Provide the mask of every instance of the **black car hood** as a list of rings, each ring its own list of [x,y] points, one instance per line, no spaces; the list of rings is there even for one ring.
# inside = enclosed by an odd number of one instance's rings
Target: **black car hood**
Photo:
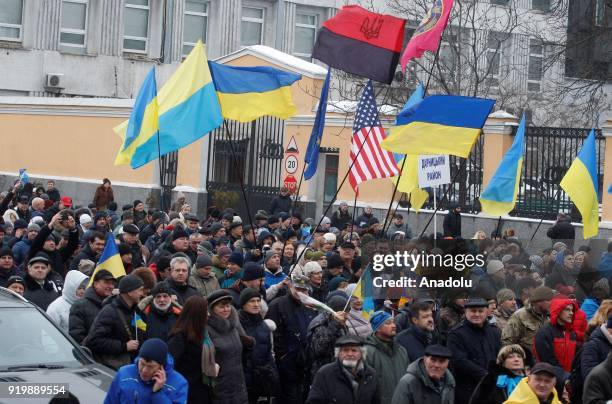
[[[95,364],[79,367],[81,368],[47,369],[20,371],[0,371],[0,382],[19,383],[43,383],[49,385],[61,383],[67,383],[70,393],[77,397],[81,403],[95,404],[103,402],[114,376],[115,372],[103,366]],[[49,403],[50,397],[37,399],[35,398],[20,399],[16,398],[0,398],[0,404],[10,403],[21,404],[26,403]]]

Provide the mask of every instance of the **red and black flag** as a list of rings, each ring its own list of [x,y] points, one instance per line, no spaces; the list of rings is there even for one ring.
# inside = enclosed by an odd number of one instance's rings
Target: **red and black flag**
[[[336,16],[324,22],[319,32],[313,52],[313,57],[335,68],[380,82],[391,84],[400,55],[404,34],[405,20],[388,15],[374,13],[356,5],[342,7]]]

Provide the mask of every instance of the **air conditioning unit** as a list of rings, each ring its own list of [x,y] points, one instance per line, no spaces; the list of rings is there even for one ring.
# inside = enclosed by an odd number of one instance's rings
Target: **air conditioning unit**
[[[64,88],[63,81],[63,74],[59,73],[48,73],[46,74],[45,85],[45,89],[48,91],[55,91],[59,92],[60,91]]]

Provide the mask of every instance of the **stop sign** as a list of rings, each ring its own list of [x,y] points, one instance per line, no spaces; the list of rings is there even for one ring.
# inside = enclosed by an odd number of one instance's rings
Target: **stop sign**
[[[294,193],[297,189],[297,182],[296,178],[292,175],[287,175],[284,180],[283,182],[283,186],[289,189],[290,193]]]

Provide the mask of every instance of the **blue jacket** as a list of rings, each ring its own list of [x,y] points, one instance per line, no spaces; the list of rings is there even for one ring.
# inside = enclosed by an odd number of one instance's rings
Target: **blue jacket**
[[[275,285],[282,282],[286,277],[287,279],[287,274],[285,273],[281,270],[274,274],[267,269],[265,269],[264,287],[267,289],[271,286]]]
[[[128,365],[121,367],[115,376],[103,404],[171,404],[184,404],[187,402],[188,384],[184,377],[173,369],[173,357],[168,353],[165,369],[166,375],[166,382],[162,389],[155,393],[152,392],[153,382],[145,382],[140,379],[137,362],[138,364],[139,356],[135,359],[134,364]]]
[[[599,301],[597,299],[591,298],[586,298],[583,302],[580,308],[586,315],[587,321],[590,321],[598,309],[600,305]]]
[[[612,253],[604,253],[600,261],[598,269],[602,275],[603,276],[609,279],[612,279]]]
[[[26,259],[29,253],[31,246],[32,242],[27,238],[26,234],[21,240],[16,243],[12,248],[15,263],[18,267],[22,265]]]

